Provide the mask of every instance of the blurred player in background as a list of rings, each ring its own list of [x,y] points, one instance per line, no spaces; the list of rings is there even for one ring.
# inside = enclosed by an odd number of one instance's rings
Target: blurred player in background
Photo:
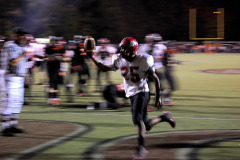
[[[162,59],[164,54],[167,49],[167,47],[163,44],[158,43],[162,40],[162,36],[156,33],[152,33],[154,34],[149,34],[145,36],[145,44],[141,45],[139,51],[140,49],[140,53],[146,53],[153,56],[154,62],[154,66],[156,70],[156,73],[159,79],[162,80],[163,78],[163,76],[161,72],[162,66],[163,68]],[[151,78],[150,81],[152,81]]]
[[[170,73],[168,67],[166,67],[167,64],[169,60],[169,55],[167,52],[167,46],[162,43],[162,37],[160,34],[156,33],[152,33],[145,36],[145,41],[146,43],[140,47],[140,52],[142,53],[146,53],[152,55],[154,59],[154,66],[156,70],[156,73],[159,79],[161,80],[166,79],[170,87],[170,89],[165,86],[161,85],[161,93],[164,94],[164,99],[165,105],[173,105],[170,101],[172,100],[168,97],[171,95],[170,92],[173,88],[174,90],[174,82],[172,76],[168,73]],[[149,79],[149,82],[152,82],[151,76]]]
[[[124,98],[125,101],[126,99],[126,97],[124,88],[123,84],[119,83],[115,83],[117,84],[111,84],[107,85],[102,89],[103,97],[106,101],[106,108],[111,109],[117,109],[122,106],[125,105],[127,104],[125,103],[120,103],[118,102],[118,98]]]
[[[24,87],[25,89],[24,100],[25,98],[24,104],[26,105],[28,104],[27,100],[32,98],[31,93],[31,89],[33,82],[34,84],[34,79],[33,75],[34,69],[36,65],[36,62],[40,61],[43,62],[44,55],[44,51],[43,49],[45,45],[39,44],[37,44],[35,39],[32,34],[27,34],[26,37],[26,41],[27,43],[25,47],[26,56],[28,60],[27,65],[27,73],[25,77],[25,83]]]
[[[25,90],[24,98],[25,100],[24,99],[24,104],[26,105],[29,103],[25,101],[29,99],[31,98],[31,86],[33,82],[33,70],[35,63],[34,57],[35,58],[37,54],[37,50],[36,49],[31,43],[34,39],[34,38],[31,34],[27,34],[26,37],[26,43],[27,43],[25,47],[26,56],[28,61],[27,64],[27,72],[25,76],[25,82],[24,89],[25,87],[24,92]]]
[[[35,38],[35,41],[34,39],[32,43],[31,41],[31,45],[35,47],[37,51],[37,55],[40,57],[36,57],[34,58],[35,64],[35,69],[38,68],[39,68],[39,71],[37,73],[40,82],[38,84],[42,85],[46,85],[48,84],[47,80],[47,76],[46,71],[47,70],[46,63],[43,58],[38,58],[41,57],[45,57],[45,49],[47,45],[48,44],[41,42],[40,44]]]
[[[68,50],[72,50],[73,52],[71,63],[70,72],[68,76],[67,77],[66,84],[66,88],[68,92],[68,94],[70,93],[70,89],[74,86],[73,78],[75,73],[79,74],[78,75],[78,79],[77,94],[78,96],[82,96],[85,92],[87,86],[87,82],[90,78],[91,76],[89,70],[88,64],[86,62],[86,58],[88,58],[85,53],[83,47],[83,43],[86,37],[86,36],[79,35],[75,35],[74,37],[74,41],[68,45]],[[72,101],[72,97],[70,95],[68,101],[70,102]],[[86,74],[87,78],[84,77]]]
[[[21,110],[24,100],[24,86],[25,76],[27,72],[27,67],[26,69],[27,62],[26,51],[25,53],[24,48],[26,45],[26,34],[28,34],[23,27],[15,27],[13,33],[13,40],[15,41],[12,41],[5,43],[3,52],[7,52],[9,56],[8,67],[8,75],[7,88],[8,98],[7,107],[4,109],[2,117],[2,135],[5,136],[14,136],[15,133],[21,133],[24,131],[18,125],[18,117],[21,112]]]
[[[111,46],[110,45],[110,40],[106,38],[100,38],[102,39],[98,39],[97,42],[98,46],[96,46],[96,57],[98,60],[100,62],[106,65],[110,65],[112,62],[111,58],[114,53],[116,52],[116,48]],[[100,90],[102,84],[100,78],[101,80],[101,75],[105,74],[105,80],[107,83],[107,84],[111,83],[111,81],[110,74],[107,72],[102,72],[98,67],[97,69],[97,75],[96,82],[97,86],[100,86]]]
[[[49,80],[48,97],[49,104],[54,105],[60,105],[60,99],[58,96],[59,88],[59,82],[60,84],[62,80],[59,73],[60,73],[61,62],[65,61],[69,61],[71,59],[68,57],[66,57],[65,52],[65,46],[62,44],[58,43],[58,41],[57,37],[52,37],[50,41],[50,44],[46,46],[45,55],[46,56],[45,60],[47,63],[47,68]]]
[[[162,61],[164,68],[164,76],[166,79],[168,84],[168,88],[165,88],[163,92],[161,93],[163,94],[165,98],[164,99],[165,105],[170,106],[174,105],[171,98],[172,97],[172,93],[177,89],[176,78],[175,76],[174,78],[174,69],[173,67],[177,64],[181,64],[181,62],[175,59],[171,53],[172,52],[169,51],[165,52],[163,58],[162,57]]]
[[[132,155],[132,159],[142,159],[147,156],[148,152],[145,148],[145,132],[151,130],[152,127],[160,122],[164,122],[165,121],[169,123],[172,127],[175,127],[175,121],[171,117],[170,112],[166,112],[158,117],[150,119],[148,119],[147,112],[147,106],[149,102],[150,98],[149,88],[147,81],[148,76],[151,76],[155,83],[156,94],[155,101],[155,107],[159,109],[161,108],[160,87],[160,82],[155,72],[153,58],[150,54],[137,54],[138,48],[138,42],[134,38],[130,37],[125,37],[119,45],[119,49],[120,53],[117,58],[114,58],[113,64],[109,65],[105,65],[97,60],[89,50],[87,53],[88,55],[96,65],[99,68],[103,71],[115,71],[119,69],[121,70],[121,74],[124,79],[124,85],[126,97],[130,98],[131,103],[132,119],[134,124],[137,128],[138,138],[138,144],[137,148],[136,153]]]

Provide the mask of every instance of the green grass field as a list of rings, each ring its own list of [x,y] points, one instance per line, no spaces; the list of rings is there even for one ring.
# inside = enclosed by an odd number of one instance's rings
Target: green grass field
[[[175,76],[178,84],[178,90],[174,92],[173,97],[174,106],[164,108],[169,110],[175,118],[177,125],[175,129],[170,128],[168,124],[163,123],[156,126],[151,132],[186,130],[213,129],[240,129],[240,74],[216,74],[200,72],[198,70],[211,69],[240,69],[240,54],[224,54],[179,54],[175,55],[176,59],[183,61],[183,64],[176,66]],[[88,110],[84,107],[103,100],[100,93],[91,93],[95,96],[81,97],[75,97],[75,102],[70,104],[66,102],[66,96],[61,96],[63,107],[52,107],[46,105],[46,99],[44,96],[44,88],[38,85],[34,85],[32,95],[35,100],[29,100],[30,104],[23,107],[20,119],[43,120],[49,120],[84,123],[92,126],[93,130],[89,133],[75,139],[59,145],[35,156],[31,160],[43,159],[44,156],[53,157],[53,159],[81,159],[81,154],[88,148],[101,141],[112,138],[134,134],[137,132],[132,123],[131,119],[130,108],[121,108],[117,110]],[[201,159],[207,160],[240,159],[239,152],[240,142],[239,141],[232,141],[219,144],[219,146],[237,146],[232,150],[228,149],[223,151],[222,148],[208,149],[202,149],[199,155]],[[95,83],[95,67],[91,65],[92,79],[89,83],[88,90],[89,94],[96,88]],[[115,83],[122,83],[122,78],[118,72],[111,72],[111,76]],[[161,110],[148,113],[151,117],[161,115]],[[62,86],[61,94],[64,95]],[[164,80],[162,83],[165,84]]]

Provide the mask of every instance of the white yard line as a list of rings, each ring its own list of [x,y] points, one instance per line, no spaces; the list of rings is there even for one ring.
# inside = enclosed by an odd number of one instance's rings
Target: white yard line
[[[97,116],[112,116],[117,117],[115,116],[122,117],[129,117],[132,115],[128,114],[121,115],[117,114],[113,114],[99,113],[70,113],[68,112],[63,114],[78,114],[82,115]],[[225,120],[232,121],[240,121],[240,119],[235,119],[221,118],[217,118],[207,117],[209,118],[205,117],[201,118],[195,117],[174,117],[174,119],[189,119],[204,120],[222,120],[227,121]],[[157,117],[155,116],[148,116],[151,117]]]
[[[115,116],[122,117],[131,117],[131,115],[129,114],[125,114],[123,115],[119,114],[103,113],[81,113],[71,112],[65,111],[67,112],[63,112],[53,113],[56,114],[69,114],[82,115],[97,116],[112,116],[117,117]],[[240,121],[240,119],[233,118],[235,119],[229,118],[221,118],[205,117],[201,117],[203,118],[197,117],[174,117],[174,119],[189,119],[204,120],[222,120],[227,121],[225,120],[230,121]],[[41,112],[36,111],[36,112],[33,111],[33,113],[45,113],[46,112],[42,112],[40,111]],[[30,110],[21,110],[24,112],[28,112]],[[147,117],[157,117],[155,116],[150,116],[150,115]]]
[[[84,158],[86,159],[93,159],[104,160],[104,158],[106,150],[112,146],[117,145],[117,144],[130,139],[138,137],[135,135],[129,135],[131,136],[126,136],[118,138],[116,138],[110,141],[108,141],[104,143],[96,145],[92,148],[90,149],[94,151],[86,157]],[[187,134],[205,132],[220,132],[224,131],[233,132],[239,132],[239,130],[198,130],[196,131],[176,131],[151,133],[147,134],[146,136],[162,135],[166,135],[179,133],[180,134],[185,133]],[[188,157],[189,154],[194,151],[194,148],[185,148],[181,149],[180,147],[175,154],[176,159],[179,160],[189,160],[192,159]],[[218,138],[218,137],[216,138],[208,139],[195,141],[191,143],[197,144],[208,143],[209,143],[215,140],[217,140],[221,141],[227,139],[225,138]],[[228,136],[227,138],[229,138]]]
[[[81,134],[82,132],[82,134],[88,130],[88,127],[82,124],[78,124],[69,122],[58,122],[59,123],[65,123],[74,125],[78,127],[76,130],[66,135],[64,135],[55,139],[49,141],[30,148],[22,151],[8,158],[3,159],[6,160],[11,160],[26,159],[21,157],[25,157],[23,156],[28,155],[35,153],[39,153],[45,150],[46,149],[53,147],[59,144],[67,141],[68,140],[72,139],[77,136]],[[56,122],[58,121],[44,121],[47,122]]]

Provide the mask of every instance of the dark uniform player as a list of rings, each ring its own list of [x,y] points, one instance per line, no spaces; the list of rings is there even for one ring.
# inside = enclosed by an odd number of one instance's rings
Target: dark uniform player
[[[122,104],[118,103],[118,97],[120,98],[124,98],[125,101],[126,99],[126,97],[123,84],[110,84],[106,86],[105,86],[102,91],[103,95],[103,97],[106,101],[107,105],[106,107],[112,109],[116,109],[122,106]]]
[[[61,78],[59,74],[60,72],[60,64],[62,61],[66,61],[70,60],[69,58],[65,56],[65,46],[61,44],[59,44],[57,38],[52,38],[51,40],[51,44],[47,45],[45,49],[45,53],[46,57],[45,59],[47,63],[47,68],[49,80],[48,99],[51,105],[58,105],[60,104],[58,96],[58,85],[60,82]]]
[[[176,81],[173,75],[173,66],[176,64],[180,64],[180,61],[178,61],[174,59],[173,58],[170,52],[165,52],[163,57],[162,60],[163,65],[164,69],[164,77],[166,78],[169,88],[164,88],[166,89],[162,92],[165,96],[164,101],[165,101],[165,105],[169,105],[170,106],[174,104],[170,102],[171,100],[172,92],[176,90],[177,86],[176,88]]]
[[[67,91],[70,92],[70,88],[73,86],[71,84],[73,80],[73,76],[75,72],[76,73],[78,74],[78,91],[77,95],[80,96],[84,94],[84,88],[85,88],[87,84],[87,80],[90,79],[90,75],[89,68],[86,62],[86,58],[88,58],[84,52],[83,45],[83,43],[86,37],[85,36],[77,35],[79,36],[74,36],[74,44],[69,45],[69,50],[73,50],[74,52],[74,54],[72,58],[70,71],[70,75],[69,75],[66,83]],[[88,76],[87,77],[87,79],[84,79],[84,75]],[[71,101],[73,100],[68,100]]]

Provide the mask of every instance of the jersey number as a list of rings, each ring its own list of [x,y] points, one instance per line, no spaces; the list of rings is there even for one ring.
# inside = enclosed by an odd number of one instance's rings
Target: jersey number
[[[138,73],[133,72],[139,69],[139,67],[137,66],[132,66],[130,67],[130,71],[131,79],[130,80],[135,83],[139,82],[140,81],[140,77]],[[129,68],[127,67],[121,67],[121,71],[124,71],[124,73],[122,73],[122,76],[127,80],[128,80],[130,79],[126,77],[129,72]]]

